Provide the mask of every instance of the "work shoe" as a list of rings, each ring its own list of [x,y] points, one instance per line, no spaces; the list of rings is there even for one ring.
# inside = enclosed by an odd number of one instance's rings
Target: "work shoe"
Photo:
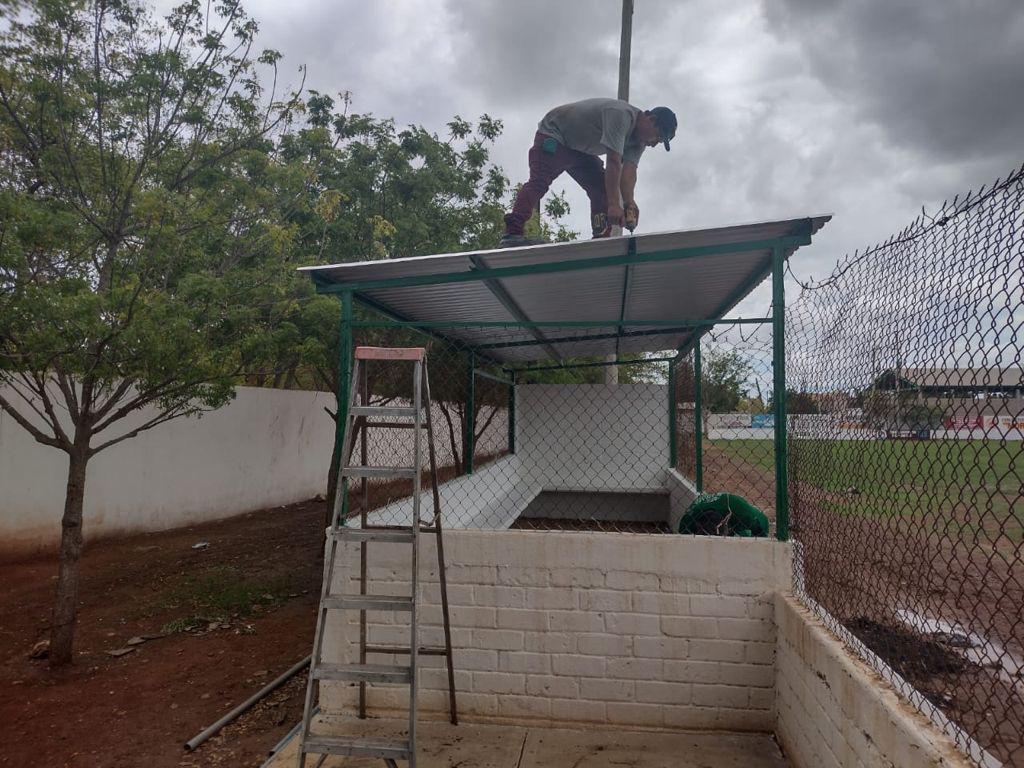
[[[500,239],[499,248],[511,248],[536,245],[545,244],[545,241],[537,238],[529,238],[523,235],[506,234]]]

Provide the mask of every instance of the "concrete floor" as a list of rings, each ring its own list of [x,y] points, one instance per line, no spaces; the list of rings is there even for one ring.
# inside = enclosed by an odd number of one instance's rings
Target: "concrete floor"
[[[457,727],[445,722],[420,722],[419,727],[418,768],[785,768],[789,765],[771,735],[698,732],[639,731],[615,729],[588,729],[463,723]],[[319,725],[316,730],[323,733],[350,734],[356,728],[367,736],[394,738],[401,734],[406,721],[382,720],[333,720]],[[384,761],[377,759],[329,757],[321,768],[382,768]],[[296,768],[298,740],[296,736],[264,768]],[[306,761],[307,768],[315,767],[317,757]]]

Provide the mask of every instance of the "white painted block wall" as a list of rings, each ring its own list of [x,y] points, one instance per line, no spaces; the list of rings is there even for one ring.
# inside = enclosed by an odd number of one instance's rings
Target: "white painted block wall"
[[[594,490],[663,488],[669,459],[667,386],[651,384],[633,384],[613,385],[594,384],[590,385],[517,385],[516,447],[524,468],[545,490]]]
[[[473,718],[505,717],[629,725],[767,731],[774,727],[774,592],[790,582],[790,548],[772,540],[730,540],[681,536],[515,531],[448,531],[445,541],[460,711]],[[388,594],[409,594],[408,546],[371,543],[371,590]],[[441,644],[436,558],[429,537],[422,539],[423,643]],[[325,659],[337,662],[355,661],[357,625],[354,612],[332,612],[327,628]],[[446,704],[444,661],[422,656],[421,703],[426,711],[442,712]],[[369,642],[408,644],[408,630],[392,614],[369,613]],[[341,683],[323,684],[324,711],[330,715],[350,711],[358,688]],[[333,579],[333,591],[357,590],[357,546],[347,549]],[[391,687],[370,690],[371,707],[398,709],[407,706],[407,688]],[[379,663],[398,662],[388,657],[374,657]]]
[[[235,399],[221,409],[195,417],[174,420],[97,454],[88,467],[83,531],[86,539],[135,532],[160,530],[221,518],[259,508],[304,500],[323,492],[334,438],[334,424],[323,408],[333,405],[333,396],[323,393],[239,387]],[[57,545],[67,474],[67,454],[38,443],[9,416],[0,412],[0,554],[26,553]]]
[[[787,756],[796,768],[856,768],[860,766],[898,766],[902,768],[967,768],[971,765],[948,736],[941,732],[899,696],[865,664],[854,658],[808,609],[786,594],[776,596],[775,616],[778,636],[776,663],[777,736]]]

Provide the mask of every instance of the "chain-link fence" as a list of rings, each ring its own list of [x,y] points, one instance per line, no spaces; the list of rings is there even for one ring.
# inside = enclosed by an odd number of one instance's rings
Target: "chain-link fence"
[[[702,336],[698,347],[679,362],[676,376],[679,440],[676,468],[687,478],[692,478],[697,490],[706,493],[728,493],[740,495],[756,506],[774,523],[776,510],[775,489],[776,456],[772,388],[772,349],[771,326],[767,324],[727,325],[712,326]],[[695,425],[697,411],[701,413],[699,434]],[[701,382],[699,390],[696,386],[698,375]]]
[[[522,342],[522,329],[488,328],[489,344],[468,348],[452,340],[444,328],[434,328],[430,334],[404,327],[388,327],[365,312],[353,336],[353,346],[425,346],[428,357],[431,419],[444,524],[449,527],[540,528],[668,533],[674,505],[680,509],[692,496],[673,494],[669,475],[673,439],[669,382],[671,355],[625,356],[616,363],[618,383],[605,384],[607,363],[600,358],[577,358],[548,363],[508,365],[489,357],[488,350]],[[408,525],[411,519],[411,480],[361,480],[350,489],[347,515],[359,515],[365,505],[373,525]],[[411,431],[378,426],[387,418],[358,419],[349,463],[379,466],[407,466],[412,462],[413,440]],[[412,365],[371,361],[362,367],[361,381],[355,383],[358,404],[408,406],[413,396]],[[424,485],[422,518],[429,519],[433,509],[427,445],[420,446]],[[586,334],[586,329],[547,327],[545,338],[575,339]]]
[[[1024,441],[1024,381],[1020,372],[1024,313],[1024,168],[989,188],[945,204],[935,216],[923,216],[885,243],[845,259],[828,280],[807,286],[789,306],[786,336],[790,415],[789,493],[798,557],[798,586],[840,634],[940,724],[979,762],[985,759],[981,749],[1012,765],[1024,765]]]

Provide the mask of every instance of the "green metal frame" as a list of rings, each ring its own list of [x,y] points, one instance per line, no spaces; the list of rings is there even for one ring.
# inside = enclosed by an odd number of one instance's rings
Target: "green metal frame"
[[[510,454],[516,454],[516,371],[511,372],[512,382],[508,389],[508,449]]]
[[[344,464],[346,457],[342,456],[350,395],[352,367],[352,328],[353,306],[351,291],[341,295],[341,308],[339,328],[339,386],[336,416],[335,454],[338,458],[334,470],[339,481],[336,493],[342,493],[341,521],[348,518],[348,495],[347,491],[348,479],[341,476],[341,468]]]
[[[466,343],[434,330],[468,328],[523,329],[529,331],[531,339],[474,345],[467,349],[467,409],[463,442],[465,474],[472,474],[475,433],[475,382],[477,375],[508,386],[508,451],[515,453],[517,375],[522,372],[668,361],[669,466],[675,467],[678,460],[676,425],[677,376],[675,367],[691,349],[694,355],[695,393],[695,482],[698,491],[703,491],[702,367],[700,338],[706,330],[719,325],[772,324],[774,407],[774,436],[777,538],[785,541],[789,537],[787,409],[785,391],[785,317],[784,266],[788,251],[811,242],[809,219],[804,228],[793,235],[771,239],[692,247],[652,253],[636,253],[636,239],[630,238],[625,255],[546,262],[522,266],[490,268],[481,256],[474,259],[470,271],[421,275],[348,283],[331,283],[313,273],[317,292],[341,296],[338,404],[335,444],[340,457],[351,389],[353,329],[406,327],[455,346],[466,347]],[[761,250],[768,251],[771,257],[721,303],[709,317],[672,320],[626,320],[625,303],[635,264],[678,260]],[[592,269],[625,265],[623,297],[617,318],[603,320],[531,321],[498,281],[512,277]],[[624,338],[692,332],[673,357],[647,358],[515,368],[502,366],[502,371],[511,375],[509,380],[476,368],[479,362],[503,365],[486,351],[543,344],[549,357],[558,358],[553,343],[615,339],[617,343]],[[415,320],[365,294],[372,289],[449,284],[482,280],[516,321],[467,321]],[[772,279],[772,314],[770,318],[731,318],[724,315],[770,274]],[[611,328],[614,332],[575,336],[547,337],[540,328],[600,329]],[[352,314],[355,301],[389,318],[385,320],[356,320]],[[631,327],[645,327],[640,331],[626,331]],[[339,489],[344,493],[346,482],[343,478]]]
[[[677,397],[676,386],[676,358],[668,358],[669,362],[668,387],[668,431],[669,453],[669,469],[676,469],[678,460],[676,418],[677,414],[676,401]]]
[[[694,408],[695,430],[695,486],[698,493],[703,493],[703,429],[702,406],[702,364],[699,338],[694,346]]]
[[[787,426],[787,402],[785,364],[785,309],[784,276],[785,252],[777,246],[773,251],[772,276],[773,300],[772,304],[773,328],[772,336],[773,346],[774,432],[776,503],[776,536],[781,542],[789,539],[788,455]]]
[[[476,352],[471,348],[468,352],[467,398],[465,420],[464,418],[465,430],[463,456],[464,474],[472,476],[474,467],[475,413]]]

